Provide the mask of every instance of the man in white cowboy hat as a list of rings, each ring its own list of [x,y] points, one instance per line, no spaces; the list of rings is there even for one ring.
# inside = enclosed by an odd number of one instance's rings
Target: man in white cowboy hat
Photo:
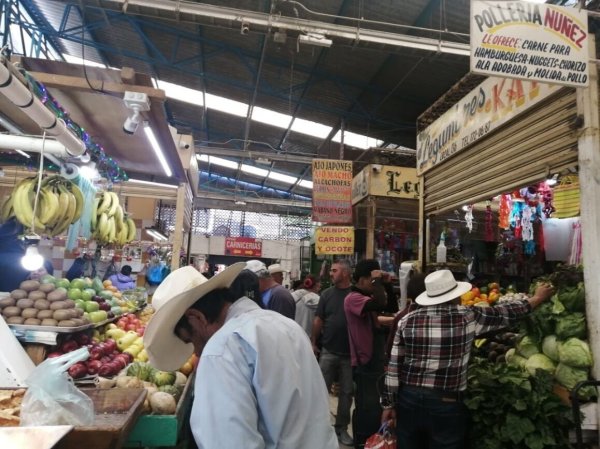
[[[157,289],[152,302],[156,310],[146,329],[144,341],[151,365],[162,370],[175,370],[185,362],[193,352],[200,356],[195,383],[195,399],[189,421],[198,449],[250,448],[273,449],[279,448],[312,449],[316,448],[337,449],[338,445],[334,430],[329,421],[329,408],[327,391],[309,341],[301,327],[277,313],[262,309],[252,300],[244,296],[237,300],[232,291],[248,291],[253,287],[236,285],[245,263],[237,263],[208,280],[191,267],[185,267],[172,272]]]
[[[283,285],[283,280],[285,271],[281,265],[281,264],[277,263],[268,266],[268,270],[272,277],[278,284]]]
[[[382,421],[392,421],[396,418],[397,446],[403,449],[440,449],[463,449],[467,423],[467,413],[462,401],[462,394],[467,384],[467,367],[473,342],[477,335],[511,326],[537,306],[552,296],[554,288],[546,284],[538,286],[534,295],[527,299],[499,304],[493,307],[468,307],[460,305],[460,296],[471,289],[471,283],[457,282],[449,270],[441,270],[429,274],[425,279],[426,291],[416,298],[416,303],[422,307],[407,314],[399,323],[395,337],[381,401],[384,408]],[[429,445],[424,447],[419,438],[425,438]]]
[[[278,312],[287,317],[293,320],[295,320],[296,304],[289,290],[276,281],[270,271],[265,264],[258,260],[251,260],[246,263],[246,269],[250,270],[258,276],[260,293],[264,308]]]

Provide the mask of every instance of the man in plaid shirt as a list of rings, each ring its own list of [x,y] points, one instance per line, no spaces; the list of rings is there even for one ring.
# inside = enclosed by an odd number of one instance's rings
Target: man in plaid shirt
[[[396,421],[397,447],[404,449],[463,449],[468,416],[461,399],[467,383],[467,368],[474,339],[480,334],[501,329],[514,324],[538,305],[552,296],[553,288],[548,285],[539,285],[533,297],[489,307],[466,307],[460,305],[460,296],[471,289],[471,284],[464,282],[456,282],[450,270],[440,270],[428,275],[425,280],[426,291],[415,300],[421,307],[407,314],[399,323],[395,337],[381,401],[383,410],[382,421]],[[428,442],[428,446],[421,443],[423,438]]]

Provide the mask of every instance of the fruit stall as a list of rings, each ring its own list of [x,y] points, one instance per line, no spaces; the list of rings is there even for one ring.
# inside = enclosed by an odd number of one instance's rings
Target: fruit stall
[[[48,360],[67,356],[83,349],[87,350],[87,358],[69,365],[67,373],[78,388],[94,400],[94,406],[97,417],[92,425],[74,427],[73,431],[67,434],[58,447],[66,449],[77,447],[78,443],[96,434],[106,445],[98,443],[94,448],[103,449],[123,447],[165,447],[174,446],[189,437],[185,425],[189,416],[193,391],[193,373],[197,360],[194,355],[176,372],[159,371],[150,366],[143,342],[145,327],[154,312],[141,291],[119,294],[108,282],[90,278],[75,279],[66,287],[65,280],[46,275],[38,281],[25,281],[19,288],[3,297],[0,312],[8,326],[28,352],[31,344],[44,350],[34,352],[38,366]],[[14,400],[3,402],[0,394],[0,417],[5,419],[5,426],[19,425],[21,413]],[[52,312],[54,322],[24,324],[33,310]],[[9,322],[12,317],[25,318],[17,324]],[[40,294],[44,292],[46,304],[38,303]],[[74,301],[68,298],[81,296],[79,292],[90,293]],[[115,315],[107,319],[107,311],[101,309],[109,309]],[[74,325],[60,322],[77,319]],[[65,317],[56,315],[64,312],[69,314]],[[21,377],[21,384],[27,384],[27,380]],[[129,296],[127,300],[113,297]]]
[[[597,276],[598,254],[597,222],[600,216],[596,194],[597,186],[589,172],[600,167],[598,138],[597,83],[584,90],[509,79],[475,77],[468,75],[419,118],[417,142],[417,169],[420,179],[421,252],[419,259],[424,270],[451,268],[456,277],[473,283],[473,289],[461,297],[462,304],[469,307],[490,307],[533,294],[537,282],[552,282],[557,293],[513,329],[482,337],[476,341],[469,371],[469,383],[465,402],[471,412],[470,447],[567,447],[574,438],[575,423],[571,403],[578,382],[599,378],[599,367],[592,362],[600,356],[597,335],[598,312],[595,304],[600,288]],[[592,387],[578,389],[577,398],[582,405],[584,435],[594,441],[598,440],[597,390]]]

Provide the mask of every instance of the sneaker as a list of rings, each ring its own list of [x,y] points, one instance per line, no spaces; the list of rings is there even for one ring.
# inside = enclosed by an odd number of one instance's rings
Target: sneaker
[[[337,433],[338,441],[342,444],[346,446],[353,446],[354,443],[352,438],[345,429],[338,432]]]

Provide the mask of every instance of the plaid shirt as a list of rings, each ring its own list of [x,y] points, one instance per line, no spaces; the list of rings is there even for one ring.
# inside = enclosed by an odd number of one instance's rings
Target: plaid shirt
[[[400,322],[395,336],[381,401],[383,406],[391,406],[397,404],[397,394],[401,384],[450,391],[460,391],[466,389],[467,379],[467,367],[473,342],[477,335],[501,329],[514,324],[522,317],[532,310],[527,300],[521,300],[490,307],[467,307],[449,303],[418,308],[405,316]]]

